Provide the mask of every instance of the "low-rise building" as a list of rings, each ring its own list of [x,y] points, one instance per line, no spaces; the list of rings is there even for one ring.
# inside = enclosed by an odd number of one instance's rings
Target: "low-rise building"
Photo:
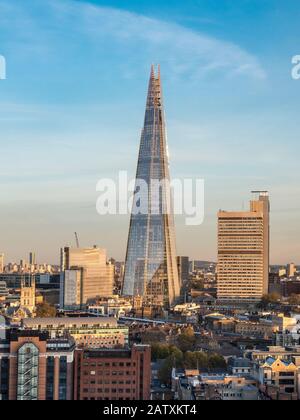
[[[27,318],[22,321],[22,325],[25,330],[42,331],[48,332],[51,338],[64,337],[68,335],[72,336],[78,346],[97,348],[107,347],[111,348],[116,347],[123,347],[128,345],[128,327],[119,324],[115,318],[99,317],[80,317],[76,318],[70,317],[65,317],[63,318]]]
[[[226,373],[212,374],[208,374],[200,373],[197,371],[190,372],[173,369],[172,374],[172,389],[176,399],[181,400],[259,400],[259,390],[257,386],[257,380],[255,379],[247,373],[241,374],[230,374]]]
[[[288,347],[287,348],[280,346],[269,346],[267,350],[253,350],[245,352],[245,357],[249,358],[255,362],[263,363],[269,358],[278,359],[288,361],[292,361],[296,357],[300,357],[300,346]]]
[[[260,322],[240,321],[241,322],[236,322],[235,327],[235,333],[244,336],[256,337],[260,338],[270,338],[274,335],[273,334],[277,329],[278,328],[272,325],[264,324]]]
[[[88,305],[87,310],[90,313],[99,316],[103,316],[114,317],[118,318],[126,315],[132,311],[133,305],[128,299],[120,298],[117,296],[110,299],[102,299],[95,303]]]
[[[263,364],[257,365],[257,373],[258,379],[260,383],[265,394],[269,395],[268,390],[269,386],[272,391],[271,398],[274,398],[274,388],[277,391],[276,396],[277,394],[276,400],[279,395],[288,394],[290,395],[290,399],[297,399],[300,397],[299,388],[300,370],[299,359],[293,359],[293,361],[288,361],[277,358],[268,357]]]

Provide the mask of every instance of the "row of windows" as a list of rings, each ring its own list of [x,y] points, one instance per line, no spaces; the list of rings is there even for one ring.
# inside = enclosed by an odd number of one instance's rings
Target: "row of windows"
[[[135,390],[134,389],[126,388],[127,389],[121,388],[96,388],[84,388],[83,391],[83,393],[95,394],[96,393],[103,393],[107,394],[111,393],[115,394],[117,393],[124,394],[122,393],[129,394],[135,392]]]
[[[97,362],[99,363],[93,362],[83,362],[83,366],[96,367],[96,366],[101,367],[105,366],[106,367],[127,367],[136,366],[136,364],[134,361],[133,363],[129,362]]]
[[[98,380],[97,383],[99,385],[103,385],[101,384],[108,385],[122,385],[126,384],[127,385],[131,385],[131,384],[135,385],[135,380],[130,381],[132,380],[121,381],[123,380],[118,381],[112,380],[113,381],[105,380]],[[97,381],[93,380],[85,380],[83,381],[84,385],[95,385]]]
[[[107,401],[114,400],[131,400],[131,398],[129,397],[124,398],[122,397],[117,398],[113,397],[107,398],[109,397],[102,398],[104,397],[96,397],[98,398],[93,397],[87,398],[89,397],[83,397],[83,400],[103,400]]]
[[[132,375],[135,376],[136,372],[134,371],[99,371],[97,374],[99,376],[124,376],[124,375],[128,376]],[[85,376],[90,376],[88,375],[95,376],[96,376],[96,372],[97,371],[84,371],[83,374]]]

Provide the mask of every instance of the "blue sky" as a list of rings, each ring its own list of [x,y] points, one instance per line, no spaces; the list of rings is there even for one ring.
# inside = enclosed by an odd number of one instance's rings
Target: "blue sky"
[[[219,208],[231,210],[246,208],[251,189],[268,189],[271,195],[272,217],[272,263],[300,262],[300,247],[299,243],[300,177],[298,173],[300,82],[291,79],[291,57],[300,53],[299,36],[300,3],[294,0],[185,0],[132,0],[104,1],[37,0],[0,0],[0,52],[7,60],[7,80],[0,82],[0,214],[1,248],[9,260],[18,260],[32,249],[36,251],[40,262],[58,262],[59,246],[74,243],[73,232],[78,230],[82,245],[98,244],[108,249],[108,254],[120,259],[124,258],[128,230],[128,217],[100,217],[95,210],[97,195],[95,187],[99,177],[115,177],[118,170],[128,170],[133,176],[135,172],[140,132],[143,121],[146,91],[151,63],[160,63],[164,87],[172,177],[204,177],[206,185],[206,215],[204,224],[196,228],[185,226],[181,217],[176,221],[178,253],[201,259],[216,259],[216,214]]]

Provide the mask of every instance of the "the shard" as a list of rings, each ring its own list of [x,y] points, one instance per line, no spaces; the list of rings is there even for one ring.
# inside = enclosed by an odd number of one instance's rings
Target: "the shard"
[[[157,75],[152,65],[147,100],[145,118],[141,138],[136,177],[135,195],[140,193],[139,181],[144,180],[148,187],[147,212],[132,212],[131,216],[127,248],[123,289],[123,296],[141,296],[145,304],[156,306],[168,307],[174,303],[180,294],[179,280],[176,259],[176,252],[173,208],[169,185],[170,181],[165,122],[160,72],[159,67]],[[151,186],[158,184],[165,185],[158,190]],[[134,196],[134,203],[138,199]]]

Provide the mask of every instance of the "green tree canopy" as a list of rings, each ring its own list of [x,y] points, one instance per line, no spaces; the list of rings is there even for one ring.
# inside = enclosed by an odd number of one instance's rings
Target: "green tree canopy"
[[[48,303],[46,302],[37,305],[36,310],[36,316],[39,317],[43,318],[52,317],[56,317],[57,313],[56,308]]]
[[[177,341],[178,346],[182,352],[185,352],[193,350],[196,340],[194,331],[192,327],[187,327],[189,328],[184,329],[184,331],[178,336]]]

